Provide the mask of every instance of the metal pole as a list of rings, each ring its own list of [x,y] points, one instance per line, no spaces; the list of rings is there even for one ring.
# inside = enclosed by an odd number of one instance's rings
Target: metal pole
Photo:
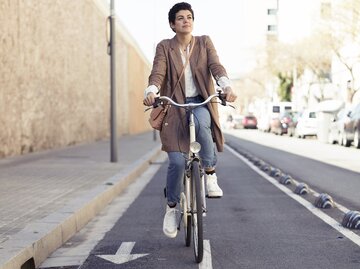
[[[116,114],[116,67],[115,63],[116,59],[115,40],[115,13],[114,0],[111,0],[110,5],[110,79],[111,83],[110,106],[110,111],[111,145],[111,162],[118,162],[117,145]]]

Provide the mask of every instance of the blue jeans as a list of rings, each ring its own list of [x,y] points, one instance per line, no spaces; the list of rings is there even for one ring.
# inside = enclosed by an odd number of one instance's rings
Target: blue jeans
[[[217,160],[214,141],[213,141],[211,129],[211,116],[206,105],[204,106],[198,107],[193,110],[195,123],[196,135],[196,139],[201,145],[201,151],[199,152],[201,159],[202,165],[205,169],[215,167]],[[180,152],[168,152],[169,165],[168,166],[166,187],[168,204],[172,205],[179,202],[186,162],[186,156]],[[186,98],[186,103],[200,103],[205,100],[200,96],[193,97]]]

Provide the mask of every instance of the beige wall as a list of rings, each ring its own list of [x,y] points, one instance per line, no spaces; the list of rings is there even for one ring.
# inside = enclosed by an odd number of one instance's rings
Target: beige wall
[[[19,1],[1,0],[0,5],[0,129],[0,157],[12,156],[45,149],[62,147],[73,144],[93,141],[109,137],[110,86],[109,82],[110,58],[107,52],[107,42],[105,37],[108,8],[102,0],[23,0]],[[118,134],[133,134],[148,130],[147,117],[141,104],[143,93],[151,67],[125,30],[118,24],[117,43],[117,104]]]

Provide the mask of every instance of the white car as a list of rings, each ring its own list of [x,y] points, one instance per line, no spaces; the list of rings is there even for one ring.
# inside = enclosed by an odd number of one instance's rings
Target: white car
[[[343,108],[335,115],[334,116],[332,122],[330,123],[329,134],[328,142],[331,144],[335,144],[336,143],[340,145],[342,145],[343,139],[345,137],[344,128],[345,123],[349,122],[350,119],[349,116],[350,109]]]
[[[317,124],[318,126],[316,112],[317,111],[313,110],[305,109],[301,114],[298,119],[298,121],[295,130],[295,136],[300,138],[304,138],[307,136],[316,136],[317,134]]]

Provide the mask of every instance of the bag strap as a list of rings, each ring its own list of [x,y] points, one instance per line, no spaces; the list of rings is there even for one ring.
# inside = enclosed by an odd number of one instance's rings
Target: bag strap
[[[190,50],[188,56],[186,57],[186,61],[184,65],[180,75],[175,85],[174,90],[170,98],[172,98],[174,96],[175,92],[175,90],[181,79],[187,66],[189,62],[189,60],[193,50],[195,42],[195,36],[194,36],[192,41]]]

